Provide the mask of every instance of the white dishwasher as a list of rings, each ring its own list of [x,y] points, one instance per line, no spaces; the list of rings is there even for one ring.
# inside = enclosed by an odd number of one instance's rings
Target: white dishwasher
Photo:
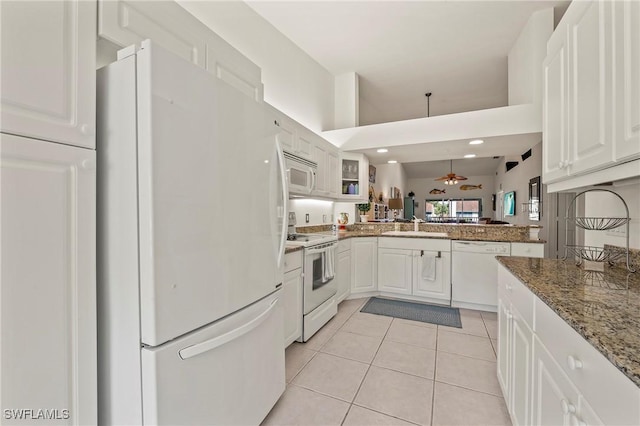
[[[452,241],[452,306],[497,312],[497,282],[498,270],[496,256],[510,256],[510,243],[479,241]]]

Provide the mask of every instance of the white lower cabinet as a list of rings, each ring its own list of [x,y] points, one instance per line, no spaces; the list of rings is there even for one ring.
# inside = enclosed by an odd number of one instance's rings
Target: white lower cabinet
[[[286,347],[298,339],[302,336],[303,296],[302,257],[302,251],[285,254],[285,271],[283,285],[282,299],[284,310],[284,342]]]
[[[511,256],[533,257],[540,258],[544,258],[544,244],[538,243],[517,243],[511,242]]]
[[[413,265],[414,251],[400,249],[380,247],[378,250],[378,279],[379,283],[378,288],[379,291],[409,295],[412,293],[412,287]]]
[[[514,425],[523,425],[531,423],[531,393],[532,389],[531,368],[532,344],[533,334],[532,327],[533,295],[521,284],[500,267],[499,274],[498,299],[498,328],[499,332],[498,353],[498,379]]]
[[[351,287],[351,239],[339,241],[336,256],[336,267],[335,278],[337,281],[337,287],[336,302],[338,303],[345,299],[349,296]]]
[[[56,416],[55,424],[97,424],[96,257],[96,151],[8,135],[0,134],[1,169],[1,282],[0,361],[1,396],[0,401],[4,421],[11,424],[38,423],[35,418],[24,418],[19,422],[11,410],[30,409],[45,409]]]
[[[498,278],[498,326],[499,332],[497,374],[513,424],[556,425],[640,425],[640,389],[607,359],[500,264]]]
[[[378,237],[359,237],[352,240],[351,251],[352,262],[351,263],[351,294],[373,292],[377,290],[377,265]]]
[[[396,238],[386,237],[380,239],[378,245],[378,288],[379,292],[418,297],[437,303],[449,304],[451,295],[450,266],[450,241],[419,238]],[[429,276],[429,265],[424,264],[428,261],[433,268],[433,276]]]
[[[577,425],[571,418],[577,414],[579,399],[579,393],[540,341],[536,335],[533,341],[533,371],[534,369],[532,424],[541,425]]]

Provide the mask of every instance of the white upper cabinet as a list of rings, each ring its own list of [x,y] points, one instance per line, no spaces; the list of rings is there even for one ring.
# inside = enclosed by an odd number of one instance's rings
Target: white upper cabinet
[[[640,176],[640,164],[624,164],[640,157],[640,4],[635,1],[586,0],[572,3],[547,44],[547,56],[543,64],[543,182],[554,184],[548,187],[549,191],[567,190],[608,181]]]
[[[205,69],[206,43],[203,36],[194,31],[197,26],[187,24],[190,16],[196,23],[200,23],[175,2],[168,2],[154,1],[148,2],[117,0],[99,0],[98,19],[98,35],[112,42],[121,47],[137,44],[146,39],[150,39],[159,45],[181,57]]]
[[[614,33],[616,50],[614,60],[616,88],[615,94],[617,101],[615,129],[616,133],[615,142],[615,160],[631,159],[640,155],[640,2],[636,1],[614,2]]]
[[[574,174],[593,169],[613,161],[613,136],[611,126],[611,103],[612,87],[611,68],[605,64],[611,64],[611,20],[610,16],[613,2],[586,2],[575,6],[583,9],[577,14],[577,20],[568,26],[569,54],[569,131],[570,173]]]
[[[122,47],[134,44],[139,45],[144,39],[150,39],[162,47],[207,70],[251,98],[261,102],[263,98],[263,88],[260,68],[212,31],[178,4],[172,1],[147,1],[99,0],[98,19],[98,35]]]
[[[315,140],[313,144],[313,153],[312,158],[318,165],[316,177],[315,188],[312,192],[312,195],[327,196],[329,191],[327,183],[328,179],[328,171],[327,148],[322,140]],[[308,138],[310,141],[311,135],[305,133],[300,134],[300,140]]]
[[[560,29],[548,43],[548,54],[543,64],[543,182],[549,182],[567,175],[568,157],[567,112],[568,95],[567,90],[567,58],[566,33]]]
[[[207,37],[206,69],[214,74],[219,78],[242,92],[249,97],[254,99],[260,103],[263,99],[263,86],[261,80],[261,72],[260,68],[221,39],[217,37]]]
[[[1,311],[0,334],[3,340],[0,350],[1,410],[26,408],[56,410],[62,417],[67,409],[68,418],[56,420],[55,424],[97,424],[97,342],[96,319],[96,152],[92,150],[3,134],[0,134],[1,169],[0,177],[2,198],[1,207]],[[33,421],[21,422],[4,417],[8,423],[39,423]]]
[[[336,198],[338,194],[337,182],[338,164],[338,149],[330,143],[315,133],[299,125],[298,136],[298,146],[301,147],[311,146],[311,159],[317,163],[317,169],[315,187],[311,195],[323,198]]]
[[[340,156],[339,171],[340,199],[356,202],[368,202],[369,174],[369,159],[363,154],[346,152],[342,152]]]
[[[327,184],[328,188],[328,195],[332,198],[337,198],[339,194],[339,190],[340,186],[339,181],[339,153],[338,149],[332,149],[330,148],[327,153],[328,171],[328,179]]]
[[[0,1],[1,29],[1,59],[2,65],[1,90],[1,131],[7,133],[88,148],[95,148],[95,96],[96,6],[94,1]]]
[[[298,156],[308,159],[313,159],[313,145],[311,132],[285,114],[269,104],[265,103],[267,109],[273,118],[275,124],[280,127],[280,132],[277,137],[282,149]]]

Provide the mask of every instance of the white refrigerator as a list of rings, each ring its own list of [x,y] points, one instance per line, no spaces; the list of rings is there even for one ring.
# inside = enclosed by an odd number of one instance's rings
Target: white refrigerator
[[[98,288],[99,424],[260,424],[285,389],[282,309],[280,299],[282,281],[288,193],[282,153],[276,141],[277,127],[268,119],[263,104],[256,102],[202,69],[145,40],[140,49],[128,48],[120,52],[118,61],[98,71]]]

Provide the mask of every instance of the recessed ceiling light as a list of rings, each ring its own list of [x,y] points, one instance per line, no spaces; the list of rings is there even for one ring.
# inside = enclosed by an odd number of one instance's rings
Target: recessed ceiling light
[[[476,157],[476,154],[467,154],[463,156],[465,157],[463,158],[472,158]]]
[[[377,149],[377,152],[380,153],[387,153],[388,151],[388,149],[382,148],[381,149]]]
[[[397,160],[388,160],[388,163],[391,164],[396,164],[397,162]]]
[[[483,143],[485,141],[478,139],[474,140],[473,140],[469,142],[469,144],[474,145],[478,145]]]

